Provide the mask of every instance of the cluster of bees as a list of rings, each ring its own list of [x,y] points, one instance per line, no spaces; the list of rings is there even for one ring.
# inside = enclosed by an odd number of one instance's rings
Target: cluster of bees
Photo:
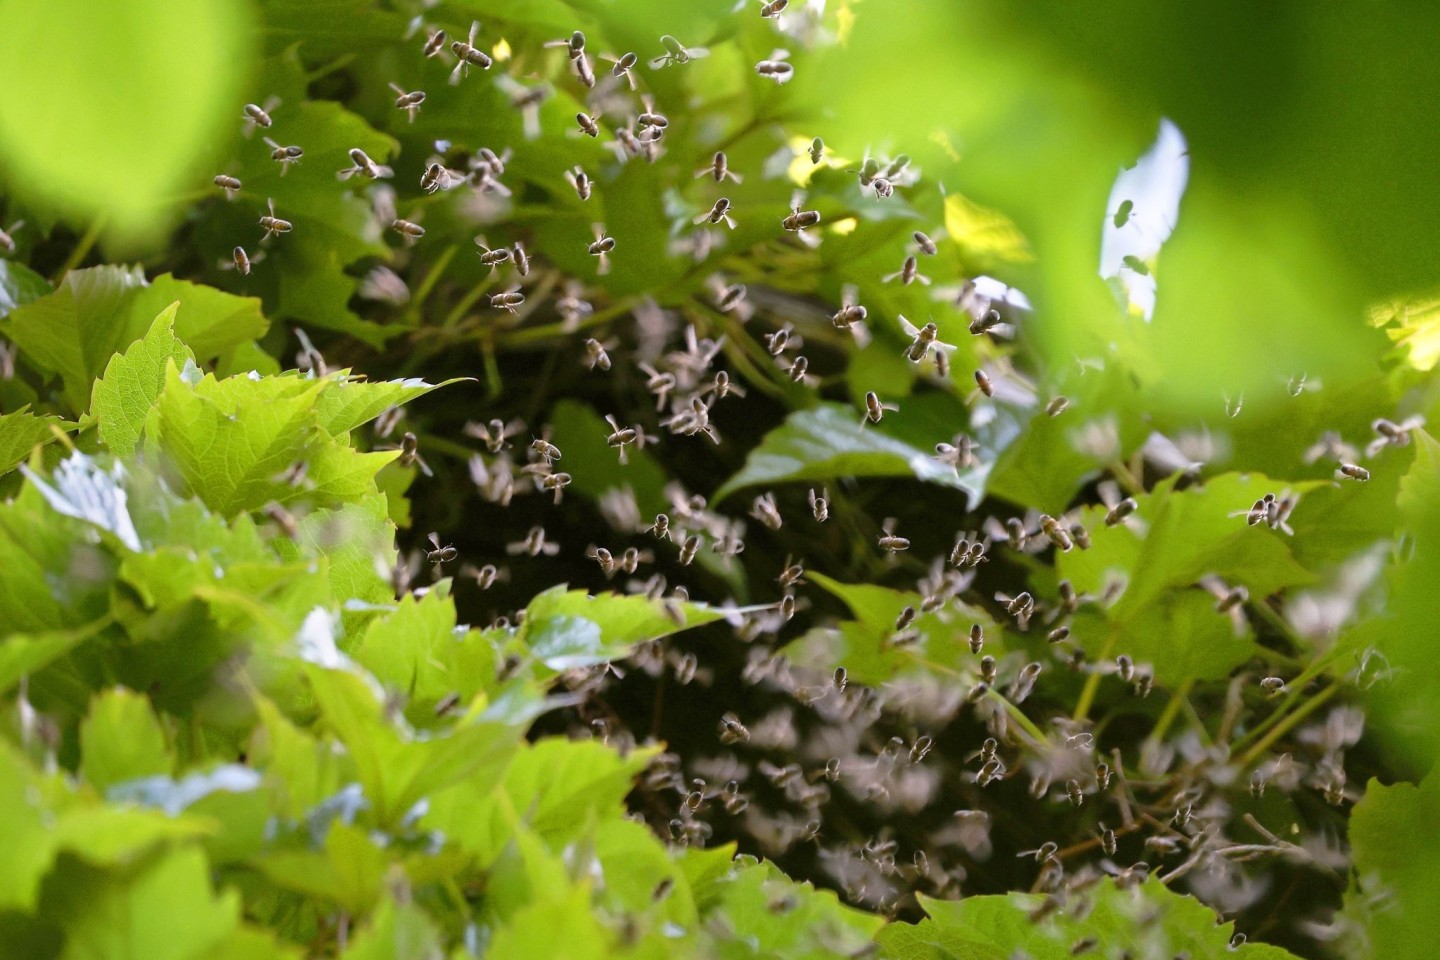
[[[1225,749],[1191,734],[1146,742],[1142,757],[1125,760],[1093,723],[1057,716],[1034,722],[1020,711],[1049,670],[1102,673],[1142,699],[1152,692],[1153,668],[1122,652],[1103,663],[1088,663],[1071,627],[1077,610],[1114,602],[1115,593],[1087,597],[1062,580],[1050,599],[1022,591],[978,598],[977,583],[992,558],[1025,567],[1038,552],[1090,549],[1090,534],[1077,514],[1056,517],[1032,511],[1026,517],[991,518],[964,532],[913,586],[921,601],[899,608],[880,646],[923,661],[926,631],[946,630],[966,638],[972,661],[910,672],[883,687],[852,683],[843,664],[818,672],[780,652],[788,624],[808,606],[805,559],[785,558],[771,601],[720,605],[745,657],[740,676],[747,702],[729,704],[716,719],[712,751],[661,754],[637,786],[636,810],[677,844],[706,844],[719,827],[775,858],[804,853],[816,876],[857,904],[891,914],[906,909],[915,891],[951,898],[971,888],[972,871],[996,855],[990,827],[1002,811],[986,798],[1025,781],[1035,802],[1071,808],[1084,828],[1018,853],[1043,901],[1032,917],[1085,909],[1086,891],[1106,874],[1127,885],[1150,876],[1179,881],[1224,911],[1239,912],[1260,893],[1241,865],[1266,854],[1332,873],[1344,863],[1332,844],[1292,844],[1245,814],[1261,843],[1234,841],[1232,784],[1248,776],[1251,793],[1311,786],[1333,804],[1355,798],[1345,778],[1345,750],[1357,741],[1362,720],[1342,706],[1295,731],[1305,751],[1238,771]],[[643,518],[632,494],[613,490],[599,502],[601,514],[628,541],[584,548],[605,581],[670,606],[691,596],[661,570],[682,571],[707,552],[726,565],[744,553],[749,522],[769,531],[830,522],[834,500],[823,485],[808,488],[805,514],[783,512],[775,490],[753,496],[744,517],[731,516],[675,481],[667,489],[668,511]],[[716,406],[746,397],[746,387],[720,365],[726,340],[646,304],[634,311],[637,329],[658,331],[671,347],[636,365],[655,407],[652,428],[609,412],[604,440],[622,465],[649,444],[702,438],[719,447]],[[468,461],[469,476],[482,499],[499,508],[535,492],[559,505],[578,471],[544,426],[494,419],[467,423],[463,433],[480,444]],[[625,125],[606,129],[622,86],[637,92],[640,56],[633,52],[592,61],[582,32],[546,45],[564,49],[572,80],[595,97],[575,118],[574,136],[612,135],[617,161],[660,159],[671,122],[648,93]],[[606,692],[632,672],[683,687],[716,683],[715,671],[677,644],[642,643],[630,662],[569,671],[562,681],[583,698],[576,714],[594,734],[625,749],[641,740],[606,703]],[[427,563],[437,578],[458,561],[460,579],[486,590],[510,577],[510,566],[557,556],[562,547],[543,525],[535,525],[488,562],[475,565],[437,534],[394,568],[396,591],[408,592]],[[964,283],[956,300],[973,336],[1012,337],[1023,301],[1002,285],[977,277]],[[461,171],[432,159],[419,176],[426,194],[459,188],[509,195],[503,181],[508,153],[481,148]],[[1035,388],[1003,360],[975,371],[971,403],[1014,402],[1059,417],[1071,404],[1063,395],[1038,404]],[[996,610],[1017,635],[1041,623],[1053,665],[1010,651],[987,653],[984,625],[964,622],[964,600]],[[489,296],[490,308],[513,313],[524,303],[534,256],[519,242],[494,247],[476,237],[481,264],[514,272],[514,286]],[[898,315],[905,359],[948,386],[952,351],[934,321],[918,325]],[[420,57],[453,57],[452,84],[493,67],[473,24],[463,42],[435,29],[418,48]],[[765,354],[795,383],[814,385],[802,335],[787,321],[759,338]],[[920,175],[904,155],[889,160],[867,157],[857,173],[862,194],[882,203]],[[1286,533],[1299,497],[1285,490],[1236,509],[1246,524]],[[797,193],[787,212],[775,211],[777,234],[814,247],[822,217]],[[870,343],[870,312],[850,285],[828,319],[859,346]],[[937,253],[937,239],[916,230],[900,268],[879,282],[931,285],[920,264]],[[748,287],[714,276],[712,307],[744,325],[758,309]],[[572,332],[595,313],[582,282],[569,277],[550,305]],[[736,205],[724,196],[694,219],[693,257],[707,259],[710,228],[736,226]],[[1305,456],[1335,462],[1340,479],[1369,480],[1356,449],[1329,435]],[[978,465],[981,445],[962,431],[934,445],[934,460],[958,473]],[[497,77],[533,137],[547,88]],[[595,377],[613,373],[618,341],[575,335],[583,365]],[[1137,522],[1141,503],[1107,482],[1099,487],[1108,527]],[[581,242],[603,276],[624,245],[598,222]],[[1404,444],[1422,420],[1376,421],[1367,456]],[[1250,599],[1244,588],[1210,578],[1216,615],[1243,618]],[[651,68],[682,67],[708,53],[665,35]],[[387,180],[396,173],[355,148],[338,179]],[[913,544],[894,519],[886,519],[873,543],[882,559],[906,554]],[[739,185],[744,177],[719,150],[694,177]],[[783,84],[795,74],[785,50],[755,64],[756,74]],[[874,427],[899,408],[866,392],[857,429]],[[425,228],[384,208],[380,216],[409,245],[424,239]],[[274,130],[274,101],[243,108],[247,130]],[[271,201],[259,222],[265,243],[293,230]],[[395,108],[414,120],[427,95],[392,84]],[[430,474],[415,433],[403,432],[400,460]],[[577,166],[564,179],[583,202],[596,190],[596,179]],[[264,139],[283,174],[305,151]],[[404,415],[393,409],[376,421],[377,439],[392,438]],[[1288,692],[1284,678],[1265,675],[1254,685],[1266,699]],[[969,805],[937,821],[934,803],[959,793]],[[245,275],[258,260],[237,245],[232,265]],[[239,179],[221,174],[214,184],[231,195],[242,188]],[[516,626],[524,610],[495,616],[492,626]],[[759,13],[778,18],[788,0],[770,0]],[[827,148],[817,137],[808,154],[819,165]],[[856,809],[874,832],[856,837]],[[1226,709],[1238,711],[1243,692],[1235,686]],[[970,745],[952,743],[960,728],[976,737]]]

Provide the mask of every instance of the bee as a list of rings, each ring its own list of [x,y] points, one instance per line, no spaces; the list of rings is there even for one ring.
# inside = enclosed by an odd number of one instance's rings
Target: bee
[[[549,464],[562,458],[562,454],[559,448],[544,438],[536,438],[531,442],[530,449],[539,456],[544,463]]]
[[[338,180],[345,181],[358,174],[363,174],[371,179],[378,179],[387,178],[393,175],[393,171],[390,167],[377,164],[361,148],[353,148],[348,152],[353,166],[337,171],[336,176]]]
[[[258,255],[253,261],[241,245],[233,248],[231,261],[222,261],[221,265],[223,269],[234,269],[243,276],[247,276],[251,273],[252,263],[261,259],[263,255]]]
[[[664,130],[668,128],[669,122],[666,116],[656,111],[653,98],[647,94],[641,97],[644,109],[635,119],[635,126],[638,134],[648,130],[654,131],[650,138],[654,139],[659,137]]]
[[[816,226],[821,220],[821,214],[817,211],[812,210],[806,211],[801,209],[801,200],[797,198],[792,202],[791,213],[782,220],[782,228],[787,231],[802,234],[805,229]]]
[[[542,526],[537,525],[530,528],[523,540],[507,544],[506,549],[507,553],[511,555],[526,554],[533,557],[541,555],[552,556],[558,553],[560,548],[558,544],[548,541],[546,532]]]
[[[982,370],[976,370],[974,376],[979,390],[987,397],[993,397],[995,390],[993,382],[989,376]]]
[[[793,327],[787,323],[779,329],[771,333],[763,335],[767,348],[768,353],[772,356],[779,356],[790,343],[790,339]],[[796,338],[797,344],[800,338]]]
[[[590,545],[585,552],[586,557],[594,559],[607,579],[612,578],[618,565],[611,553],[607,548]]]
[[[1105,516],[1105,524],[1110,527],[1116,526],[1135,512],[1138,508],[1138,502],[1132,497],[1127,497],[1112,505]]]
[[[865,412],[860,423],[862,427],[867,423],[877,424],[881,422],[886,411],[898,412],[899,407],[895,405],[882,403],[875,391],[868,391],[865,397]]]
[[[1132,682],[1135,675],[1135,669],[1133,661],[1128,655],[1121,654],[1116,657],[1115,663],[1117,674],[1123,682]]]
[[[937,254],[938,248],[935,242],[926,233],[919,231],[915,231],[912,236],[920,251],[927,256],[933,256]]]
[[[1150,694],[1153,684],[1153,676],[1147,668],[1143,670],[1137,670],[1133,684],[1134,692],[1137,697],[1144,698]]]
[[[427,551],[426,556],[427,561],[437,565],[455,560],[459,554],[455,546],[442,545],[438,533],[432,531],[427,537],[433,548]]]
[[[1337,474],[1341,477],[1363,482],[1370,480],[1370,473],[1367,469],[1352,463],[1341,462],[1337,470]]]
[[[507,425],[498,418],[492,420],[487,424],[467,423],[463,429],[466,434],[482,440],[490,453],[499,453],[509,446],[508,438],[523,429],[523,425],[518,422]]]
[[[774,80],[778,84],[783,84],[789,81],[794,75],[794,66],[788,62],[788,51],[781,49],[776,49],[772,53],[770,58],[759,61],[755,66],[756,73],[763,77]]]
[[[527,140],[537,139],[541,133],[539,110],[540,105],[552,95],[552,89],[545,85],[528,87],[514,80],[508,74],[502,74],[496,78],[496,84],[509,95],[512,107],[521,112],[524,133]]]
[[[882,525],[882,533],[877,542],[880,548],[892,554],[910,549],[910,540],[894,534],[894,527],[896,522],[895,518],[887,518]]]
[[[417,466],[426,477],[433,477],[433,472],[418,451],[418,437],[413,433],[407,432],[402,435],[401,443],[399,448],[401,452],[396,462],[405,467]]]
[[[270,96],[262,106],[251,103],[245,104],[242,118],[245,122],[242,132],[247,139],[251,136],[256,128],[270,128],[273,124],[271,113],[283,103],[278,97]]]
[[[511,261],[513,256],[512,251],[504,247],[493,249],[487,247],[484,236],[477,236],[473,239],[477,247],[482,265],[490,267],[492,276],[496,268]]]
[[[857,303],[856,299],[858,294],[856,288],[852,285],[847,285],[842,291],[842,302],[840,308],[831,316],[832,323],[836,328],[849,330],[856,324],[863,324],[868,316],[867,308]]]
[[[1066,788],[1067,796],[1072,805],[1078,808],[1083,804],[1084,798],[1084,792],[1078,779],[1071,779],[1067,781]]]
[[[775,503],[773,493],[766,492],[756,497],[752,503],[751,516],[758,520],[770,530],[779,530],[783,523],[783,519]]]
[[[891,197],[894,191],[894,185],[890,180],[882,176],[875,176],[870,183],[870,187],[874,192],[878,199],[885,199]]]
[[[773,19],[778,18],[783,11],[788,7],[789,0],[762,0],[762,6],[760,12],[760,17],[768,19]]]
[[[1002,317],[998,310],[990,309],[970,322],[968,329],[971,334],[977,336],[984,334],[1002,325]]]
[[[712,279],[716,295],[715,305],[718,310],[724,313],[735,313],[741,317],[741,322],[747,320],[751,309],[744,302],[748,292],[747,287],[741,283],[726,285],[722,278],[718,275]]]
[[[482,591],[487,590],[493,585],[501,573],[494,564],[486,564],[473,572],[473,576],[478,587]],[[462,567],[462,573],[466,572]]]
[[[264,137],[263,141],[271,150],[271,159],[281,164],[281,177],[285,175],[290,165],[298,163],[304,152],[302,148],[294,145],[283,146],[268,137]]]
[[[734,713],[728,712],[722,716],[720,723],[720,739],[722,744],[744,743],[750,741],[750,732]]]
[[[1091,540],[1087,529],[1080,522],[1075,522],[1070,525],[1069,532],[1076,545],[1083,550],[1089,550],[1091,547]]]
[[[594,88],[596,84],[596,78],[588,58],[583,55],[571,59],[577,78],[586,89]]]
[[[786,369],[786,373],[792,382],[803,383],[807,382],[808,360],[805,356],[798,354]],[[808,380],[813,380],[813,378],[808,378]]]
[[[659,371],[642,361],[639,365],[643,372],[647,373],[646,389],[657,397],[656,410],[662,409],[665,403],[669,392],[675,388],[677,381],[675,375],[667,371]]]
[[[1049,632],[1047,636],[1047,641],[1052,644],[1057,644],[1063,642],[1068,639],[1071,633],[1070,627],[1066,626],[1061,626]]]
[[[913,363],[922,362],[932,351],[953,350],[956,346],[938,340],[938,326],[932,321],[919,328],[902,315],[897,315],[902,329],[914,341],[902,352],[905,357]]]
[[[977,775],[977,783],[983,788],[996,780],[1004,777],[1006,771],[1005,764],[997,757],[993,757],[984,763]],[[967,699],[973,702],[983,696],[989,689],[988,684],[982,682],[977,684],[972,689]]]
[[[580,200],[585,201],[589,199],[592,191],[591,182],[584,170],[578,166],[564,173],[567,180],[575,190]]]
[[[586,354],[584,363],[587,368],[593,370],[598,368],[602,371],[610,371],[612,364],[605,346],[596,338],[588,338],[584,344]]]
[[[582,133],[592,138],[598,137],[600,130],[597,120],[600,115],[598,113],[593,117],[583,112],[576,113],[576,121]]]
[[[619,451],[619,462],[623,465],[628,462],[626,450],[627,445],[634,443],[638,448],[643,448],[645,436],[638,427],[621,427],[613,415],[606,415],[605,419],[612,431],[607,437],[607,446],[617,447]]]
[[[687,48],[671,35],[662,35],[660,41],[666,49],[666,53],[651,60],[650,64],[652,68],[657,69],[673,64],[682,65],[696,59],[700,59],[708,55],[708,49],[701,47]]]
[[[1123,228],[1129,221],[1133,213],[1134,205],[1132,200],[1126,199],[1121,202],[1113,216],[1112,223],[1116,229]]]
[[[1126,255],[1122,257],[1122,264],[1136,274],[1143,276],[1148,276],[1150,272],[1149,266],[1140,258],[1134,255]]]
[[[1068,579],[1059,581],[1058,590],[1062,602],[1058,612],[1062,616],[1067,616],[1074,613],[1078,609],[1080,598],[1070,581]],[[1072,526],[1072,536],[1074,530]]]
[[[451,189],[469,181],[469,177],[447,168],[435,157],[427,166],[420,179],[421,189],[428,194],[433,194],[439,191]],[[387,171],[389,168],[379,168]]]
[[[1000,592],[996,594],[996,599],[1004,605],[1007,612],[1023,623],[1030,617],[1034,610],[1034,601],[1032,595],[1027,591],[1023,591],[1012,598]]]
[[[471,65],[487,71],[493,64],[492,58],[474,45],[479,28],[479,22],[473,20],[466,41],[454,40],[450,46],[451,51],[457,58],[457,62],[449,77],[449,84],[456,86],[467,73]]]
[[[448,38],[447,32],[442,29],[431,34],[425,43],[422,48],[422,55],[426,58],[433,58],[441,53],[445,47],[446,42]]]
[[[717,182],[722,182],[727,178],[738,184],[743,181],[743,177],[729,169],[727,157],[724,151],[719,151],[715,153],[711,164],[696,171],[695,178],[700,178],[710,175]]]
[[[1041,529],[1050,540],[1053,545],[1065,552],[1069,552],[1075,546],[1068,532],[1055,518],[1043,513],[1039,519]]]
[[[214,176],[213,183],[226,193],[227,199],[233,200],[237,192],[242,189],[242,180],[232,176],[222,174]],[[4,246],[7,252],[13,252],[13,239],[7,244],[1,239],[0,246]],[[9,231],[0,231],[9,240],[8,233],[23,225],[23,222],[11,226]]]
[[[824,522],[828,519],[829,511],[828,490],[823,488],[818,496],[813,487],[808,492],[808,500],[814,517],[817,522]]]
[[[930,278],[918,272],[918,262],[916,257],[912,255],[906,257],[900,270],[882,277],[882,282],[888,283],[898,279],[907,286],[918,280],[924,285],[928,286],[931,282]]]
[[[1270,676],[1263,678],[1260,682],[1260,686],[1264,690],[1272,697],[1278,696],[1285,691],[1286,687],[1285,681],[1281,677]]]
[[[1410,444],[1412,431],[1425,425],[1425,417],[1416,414],[1397,424],[1385,418],[1376,419],[1371,426],[1377,438],[1366,446],[1366,456],[1375,457],[1386,445],[1403,446]]]
[[[489,302],[492,307],[504,310],[513,314],[517,313],[516,308],[525,302],[525,296],[518,287],[510,290],[490,295]]]
[[[583,57],[586,44],[586,38],[583,32],[575,30],[570,37],[544,42],[543,47],[552,48],[562,47],[566,48],[567,57],[572,61]]]
[[[897,631],[903,630],[915,621],[916,613],[915,607],[906,605],[901,611],[896,620],[894,629]]]
[[[825,146],[823,141],[820,137],[816,137],[812,141],[808,151],[810,157],[813,165],[819,165],[822,161],[824,156]]]
[[[791,563],[787,556],[787,565],[777,578],[777,582],[783,587],[791,587],[804,582],[803,577],[805,571],[803,561]]]
[[[722,399],[733,393],[738,397],[746,396],[746,391],[732,380],[728,372],[722,370],[716,372],[713,382],[707,391],[712,391],[717,399]]]
[[[697,225],[706,224],[717,224],[723,221],[732,231],[736,226],[734,219],[730,216],[731,204],[729,198],[718,198],[710,210],[695,217],[692,222]]]
[[[269,214],[261,217],[258,224],[266,231],[262,237],[262,243],[271,236],[290,232],[293,228],[292,222],[275,217],[275,211],[273,199],[267,199]]]
[[[679,556],[679,561],[681,565],[689,566],[692,563],[699,550],[702,541],[698,534],[693,534],[688,536],[682,545]]]
[[[1068,398],[1061,396],[1057,396],[1049,401],[1045,406],[1044,410],[1047,415],[1052,417],[1057,416],[1068,408],[1069,404]]]
[[[966,434],[957,434],[953,439],[953,443],[939,443],[935,445],[935,453],[931,458],[937,461],[949,465],[957,472],[962,469],[968,469],[976,465],[977,459],[974,452],[979,446]]]
[[[596,240],[588,245],[587,250],[589,254],[598,258],[599,262],[597,273],[601,275],[609,274],[610,266],[608,255],[615,247],[616,243],[615,239],[606,235],[603,224],[596,223],[591,226]]]
[[[1113,830],[1101,824],[1099,833],[1101,849],[1106,854],[1104,855],[1114,857],[1116,848],[1116,837]],[[1102,785],[1101,790],[1105,789]]]
[[[984,636],[983,627],[978,623],[974,623],[970,628],[968,640],[970,649],[973,654],[979,654],[983,648],[984,642]]]
[[[632,91],[636,89],[636,82],[632,71],[637,62],[638,58],[634,52],[628,52],[617,59],[605,54],[600,58],[613,64],[611,75],[617,78],[624,78]]]
[[[1238,585],[1221,593],[1214,609],[1220,613],[1225,613],[1235,609],[1248,601],[1249,595],[1247,588],[1242,585]]]
[[[558,505],[562,501],[564,488],[572,482],[572,475],[565,472],[558,472],[544,475],[539,480],[540,489],[554,493],[554,503]]]
[[[410,123],[413,123],[426,97],[426,93],[422,90],[406,91],[396,83],[392,82],[387,85],[396,93],[395,107],[406,112]]]

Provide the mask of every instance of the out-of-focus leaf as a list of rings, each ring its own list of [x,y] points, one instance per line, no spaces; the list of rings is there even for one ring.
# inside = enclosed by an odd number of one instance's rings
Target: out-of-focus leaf
[[[114,4],[85,0],[56,0],[46,5],[46,17],[36,18],[30,5],[19,1],[0,5],[0,88],[12,92],[0,101],[0,150],[17,188],[78,218],[105,216],[116,231],[130,236],[152,234],[167,217],[160,207],[171,199],[223,128],[236,123],[241,86],[252,47],[250,8],[236,0],[201,0],[176,7],[159,0]],[[33,79],[47,77],[42,90],[34,90]]]
[[[1411,365],[1420,370],[1429,371],[1440,361],[1440,296],[1414,300],[1398,300],[1373,307],[1370,312],[1370,321],[1374,326],[1383,328],[1392,341],[1407,349],[1407,357]]]
[[[735,491],[749,486],[786,481],[821,481],[844,477],[908,476],[965,491],[977,500],[981,490],[968,479],[933,459],[930,454],[883,434],[872,425],[860,426],[860,413],[837,404],[825,404],[790,414],[783,426],[772,431],[751,451],[742,470],[722,485],[713,498],[717,501]]]
[[[64,428],[65,422],[61,417],[47,416],[37,416],[23,409],[14,413],[0,415],[0,474],[7,473],[26,460],[37,445],[44,445],[56,438],[51,426]]]
[[[1000,211],[984,207],[957,193],[952,193],[944,199],[944,225],[946,234],[958,245],[966,260],[988,268],[993,262],[1027,262],[1034,259],[1024,236],[1014,223]]]
[[[1434,949],[1434,917],[1440,909],[1440,881],[1433,868],[1434,858],[1440,854],[1434,826],[1440,816],[1440,771],[1432,771],[1418,785],[1407,783],[1384,785],[1372,778],[1351,816],[1349,831],[1355,870],[1351,887],[1346,896],[1345,916],[1362,926],[1363,934],[1348,955],[1358,958],[1420,957]]]
[[[332,823],[327,828],[322,849],[286,849],[268,853],[254,859],[254,866],[281,888],[332,901],[345,910],[362,913],[372,908],[381,897],[383,879],[388,860],[385,851],[376,845],[363,829],[344,823]]]
[[[670,607],[642,596],[625,596],[610,594],[591,596],[583,591],[566,591],[564,585],[558,585],[533,598],[528,606],[521,636],[538,658],[551,669],[558,671],[625,658],[636,644],[721,619],[722,613],[697,604],[683,603]]]
[[[169,773],[173,764],[164,732],[147,698],[124,688],[114,688],[102,694],[92,702],[91,710],[81,729],[81,770],[87,781],[101,791],[123,782]]]
[[[426,911],[416,903],[400,904],[390,897],[381,902],[368,926],[359,931],[352,942],[341,955],[346,960],[428,960],[439,955],[441,940],[440,933]]]
[[[11,909],[29,910],[34,907],[40,881],[53,858],[54,844],[47,830],[48,812],[41,807],[29,782],[31,772],[24,758],[7,742],[0,742],[0,843],[6,851],[6,863],[0,870],[0,906]]]
[[[50,293],[52,288],[47,280],[23,264],[0,258],[0,319],[17,308],[34,301]]]
[[[571,489],[596,500],[611,489],[631,488],[643,516],[667,510],[667,500],[663,491],[668,478],[664,469],[649,450],[632,447],[627,450],[628,465],[620,465],[616,450],[607,445],[606,438],[612,431],[604,419],[587,405],[563,398],[554,407],[550,418],[554,429],[552,440],[567,456],[586,468],[575,471]],[[690,438],[677,438],[676,442]]]
[[[1076,946],[1091,938],[1103,948],[1129,952],[1136,957],[1170,957],[1185,951],[1195,960],[1223,960],[1232,956],[1254,960],[1285,960],[1293,955],[1270,945],[1244,944],[1231,948],[1231,924],[1221,924],[1213,911],[1191,897],[1173,893],[1153,878],[1131,889],[1120,889],[1107,877],[1091,889],[1085,913],[1072,913],[1063,907],[1038,923],[1028,917],[1045,899],[1039,894],[1014,893],[1003,896],[970,897],[959,901],[942,901],[921,895],[928,918],[915,925],[894,923],[878,935],[884,956],[898,960],[948,960],[1001,960],[1019,950],[1034,960],[1064,960],[1086,952]]]
[[[125,352],[111,358],[102,377],[94,383],[90,402],[91,415],[98,421],[101,437],[114,455],[127,458],[135,451],[146,419],[163,386],[167,361],[172,360],[181,368],[187,360],[194,361],[194,355],[174,334],[174,322],[179,303],[173,303],[157,315],[148,333]]]
[[[85,626],[69,630],[34,634],[13,634],[5,636],[0,646],[0,693],[7,692],[24,677],[35,673],[98,633],[111,622],[107,617]]]

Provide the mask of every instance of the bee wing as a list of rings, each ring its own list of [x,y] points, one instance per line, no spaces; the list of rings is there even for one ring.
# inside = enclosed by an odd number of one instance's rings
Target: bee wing
[[[705,47],[693,47],[691,48],[685,48],[685,53],[688,60],[693,60],[702,59],[709,56],[710,50]]]
[[[710,212],[706,211],[691,219],[693,224],[698,225],[704,223],[710,219]]]
[[[905,334],[912,337],[917,337],[921,331],[902,314],[897,316],[900,325]]]
[[[653,70],[662,68],[670,63],[673,58],[668,54],[650,59],[649,64]]]

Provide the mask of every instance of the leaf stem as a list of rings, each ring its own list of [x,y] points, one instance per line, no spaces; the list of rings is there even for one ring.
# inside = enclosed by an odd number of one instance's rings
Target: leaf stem
[[[54,278],[53,284],[58,286],[69,272],[78,267],[94,246],[107,223],[108,217],[102,213],[93,220]]]
[[[1102,674],[1098,671],[1089,673],[1071,718],[1076,722],[1085,720],[1097,694]],[[1117,630],[1112,626],[1103,645],[1099,657],[1100,661],[1108,659],[1115,645]]]
[[[1299,724],[1302,720],[1340,692],[1342,684],[1334,683],[1312,697],[1296,710],[1277,723],[1239,756],[1235,762],[1242,768],[1248,767],[1278,739]]]

